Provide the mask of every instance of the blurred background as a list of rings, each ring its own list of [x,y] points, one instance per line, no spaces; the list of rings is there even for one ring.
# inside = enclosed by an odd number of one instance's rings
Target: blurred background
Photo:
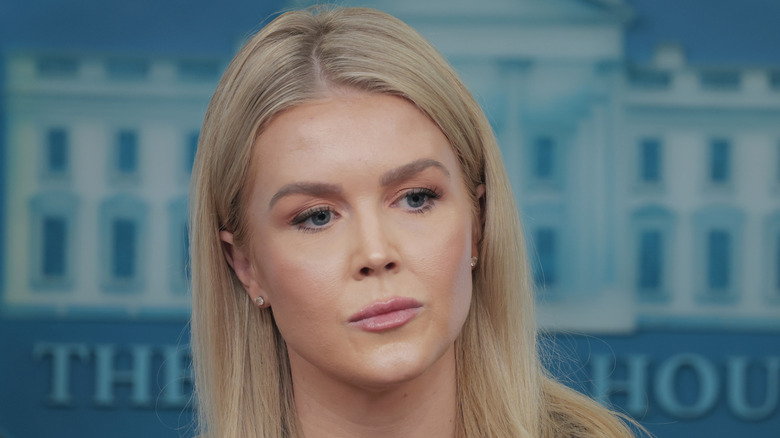
[[[521,210],[538,291],[539,313],[551,369],[569,383],[636,418],[658,437],[780,437],[780,51],[780,2],[769,0],[368,0],[343,4],[375,7],[396,15],[420,31],[451,61],[487,112],[498,138]],[[192,437],[191,382],[189,370],[186,214],[189,176],[202,117],[219,77],[240,44],[282,9],[309,5],[305,1],[103,0],[0,0],[0,297],[0,437]]]

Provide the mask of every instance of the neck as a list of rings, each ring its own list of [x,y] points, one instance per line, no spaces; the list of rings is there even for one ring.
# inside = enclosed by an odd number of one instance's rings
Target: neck
[[[380,389],[358,387],[329,379],[314,384],[310,379],[304,382],[297,380],[294,366],[292,376],[296,409],[305,438],[321,438],[340,437],[344,438],[363,437],[381,438],[385,437],[432,438],[450,438],[455,437],[457,405],[454,348],[451,347],[436,363],[423,374],[408,381]]]

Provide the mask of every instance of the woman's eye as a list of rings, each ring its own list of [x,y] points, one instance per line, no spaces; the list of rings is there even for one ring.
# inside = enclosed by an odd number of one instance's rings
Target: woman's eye
[[[406,193],[403,197],[403,201],[410,210],[417,213],[421,213],[426,211],[433,207],[434,201],[440,197],[440,195],[431,189],[423,188],[418,189],[414,189]]]
[[[317,231],[328,225],[334,218],[335,212],[329,208],[325,207],[326,208],[317,208],[305,211],[297,216],[291,221],[291,225],[296,226],[299,230],[306,231]]]
[[[428,198],[427,194],[421,193],[410,193],[406,195],[406,201],[409,206],[413,208],[420,208],[424,205]]]
[[[312,224],[316,226],[322,226],[327,224],[330,220],[332,215],[331,211],[319,211],[309,217]]]

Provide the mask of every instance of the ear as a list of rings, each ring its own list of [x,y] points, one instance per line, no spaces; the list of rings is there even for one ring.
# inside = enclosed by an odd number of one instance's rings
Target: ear
[[[472,232],[472,256],[479,256],[479,245],[482,239],[485,222],[485,204],[486,184],[479,184],[476,189],[476,198],[477,210]]]
[[[220,231],[220,238],[224,255],[228,263],[231,267],[254,304],[257,297],[262,297],[264,302],[263,307],[268,307],[268,298],[261,287],[250,257],[235,244],[233,234],[227,231]]]

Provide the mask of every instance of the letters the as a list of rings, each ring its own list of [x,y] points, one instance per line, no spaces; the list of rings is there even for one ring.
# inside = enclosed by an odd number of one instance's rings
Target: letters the
[[[33,356],[37,359],[51,356],[51,391],[48,398],[51,403],[56,406],[69,406],[72,402],[72,398],[70,392],[70,382],[71,374],[70,367],[71,359],[75,358],[84,361],[88,360],[89,356],[89,348],[84,344],[70,344],[66,343],[62,344],[39,342],[33,346]]]

